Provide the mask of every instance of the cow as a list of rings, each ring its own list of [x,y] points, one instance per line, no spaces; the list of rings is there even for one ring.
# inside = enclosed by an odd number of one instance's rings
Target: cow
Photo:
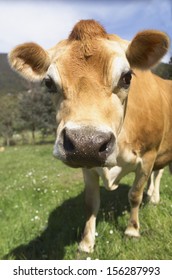
[[[139,207],[142,200],[144,187],[152,171],[161,169],[172,160],[172,82],[164,80],[153,74],[150,70],[166,53],[170,45],[169,37],[163,32],[155,30],[145,30],[140,32],[130,41],[125,40],[116,35],[107,33],[103,26],[94,20],[80,20],[73,28],[68,38],[60,42],[54,47],[48,50],[44,49],[36,43],[24,43],[14,48],[9,54],[9,60],[11,67],[27,79],[34,81],[44,81],[46,86],[50,91],[54,91],[57,97],[57,135],[53,155],[72,168],[82,168],[85,186],[86,223],[79,249],[86,252],[92,252],[95,244],[95,234],[96,218],[100,204],[99,178],[101,176],[107,189],[114,189],[122,177],[130,172],[135,172],[135,180],[129,192],[129,198],[131,209],[130,217],[125,234],[129,236],[139,237]]]

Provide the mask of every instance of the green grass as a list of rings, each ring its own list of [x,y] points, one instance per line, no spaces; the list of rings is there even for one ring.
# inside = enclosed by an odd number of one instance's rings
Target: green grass
[[[40,146],[24,146],[8,148],[0,154],[0,259],[85,259],[89,256],[92,259],[172,259],[172,196],[171,177],[166,169],[161,184],[161,202],[157,207],[147,203],[143,203],[140,210],[141,239],[132,239],[124,237],[124,232],[129,215],[129,207],[127,195],[133,180],[133,175],[130,175],[123,179],[120,188],[112,192],[108,192],[101,186],[101,206],[97,221],[97,232],[95,252],[91,254],[78,253],[77,248],[85,222],[83,184],[81,170],[68,168],[52,156],[52,145],[44,145]]]

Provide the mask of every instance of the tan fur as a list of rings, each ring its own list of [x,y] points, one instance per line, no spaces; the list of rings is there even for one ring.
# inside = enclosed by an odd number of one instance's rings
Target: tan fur
[[[82,240],[80,244],[80,249],[87,252],[93,251],[95,239],[95,224],[100,202],[99,185],[99,176],[101,176],[107,189],[115,189],[123,176],[130,172],[135,172],[135,180],[129,194],[129,198],[131,206],[131,213],[128,225],[125,233],[130,236],[139,236],[139,220],[138,213],[140,204],[142,200],[144,186],[148,179],[153,169],[159,169],[168,164],[172,159],[172,82],[162,80],[147,70],[159,61],[168,49],[169,41],[167,35],[159,31],[148,30],[138,33],[130,43],[115,35],[109,35],[100,24],[93,20],[83,20],[75,25],[68,38],[47,52],[39,46],[32,43],[22,45],[14,49],[9,56],[9,60],[13,68],[28,79],[42,79],[47,75],[57,83],[58,108],[57,117],[57,138],[53,154],[71,167],[83,167],[85,186],[87,220]],[[131,86],[129,83],[132,74]]]
[[[124,145],[126,145],[126,139],[128,139],[130,147],[133,151],[133,152],[141,157],[149,150],[154,149],[157,151],[157,157],[154,165],[154,169],[159,169],[163,167],[171,161],[172,155],[171,138],[172,140],[172,116],[171,112],[172,102],[172,81],[166,81],[156,76],[148,71],[141,71],[135,70],[135,75],[133,79],[130,91],[126,116],[123,126],[123,131],[120,136],[121,146],[122,150],[122,139],[124,136]]]
[[[85,20],[81,20],[75,25],[70,34],[68,39],[71,40],[81,40],[79,41],[91,40],[98,37],[101,38],[107,38],[107,34],[105,30],[99,23],[94,20],[90,20],[86,21]]]

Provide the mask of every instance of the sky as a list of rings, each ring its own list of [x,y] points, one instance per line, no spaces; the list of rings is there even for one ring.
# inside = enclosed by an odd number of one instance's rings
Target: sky
[[[26,42],[36,42],[46,49],[51,48],[61,40],[67,38],[75,23],[82,19],[94,19],[98,21],[104,26],[108,33],[114,33],[127,40],[131,40],[135,35],[138,32],[145,29],[155,29],[163,31],[167,33],[172,41],[172,0],[0,0],[0,53],[7,53],[17,45]],[[172,55],[172,46],[170,50],[163,60],[167,63]]]

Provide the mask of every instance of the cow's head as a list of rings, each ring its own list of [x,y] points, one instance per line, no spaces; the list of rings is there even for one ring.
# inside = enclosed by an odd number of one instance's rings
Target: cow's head
[[[47,51],[35,43],[27,43],[16,47],[9,55],[9,60],[12,67],[26,78],[30,80],[45,80],[46,86],[58,96],[57,113],[57,138],[54,149],[54,155],[70,166],[77,167],[111,166],[115,164],[118,150],[118,137],[123,123],[127,101],[127,98],[133,73],[133,68],[137,68],[145,70],[156,64],[167,51],[169,43],[169,39],[164,33],[157,31],[145,31],[138,33],[132,41],[128,42],[115,35],[111,35],[107,34],[103,27],[93,20],[82,20],[75,25],[67,40],[62,41],[53,48]]]

